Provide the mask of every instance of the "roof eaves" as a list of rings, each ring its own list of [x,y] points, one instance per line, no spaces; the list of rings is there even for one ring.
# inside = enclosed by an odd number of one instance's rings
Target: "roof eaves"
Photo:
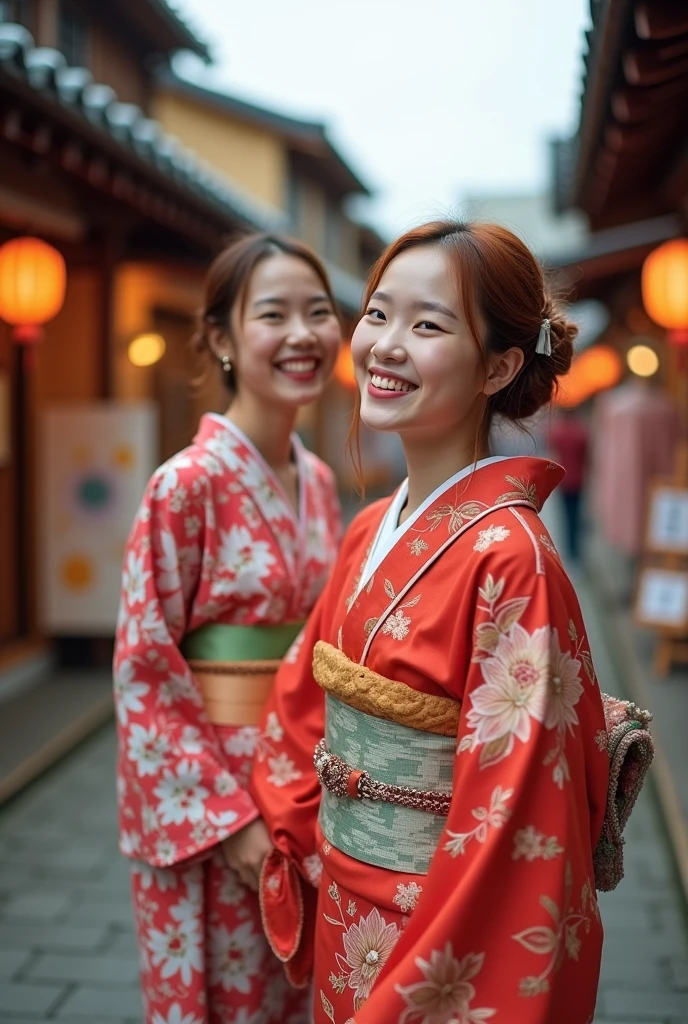
[[[236,220],[249,227],[260,230],[282,230],[286,225],[286,219],[277,212],[262,206],[220,177],[174,137],[165,133],[159,123],[147,117],[135,104],[121,103],[112,87],[94,82],[87,69],[67,66],[64,56],[58,50],[35,47],[30,33],[20,25],[0,23],[0,70],[64,112],[85,130],[99,134],[117,147],[129,162],[136,161],[141,169],[169,181],[209,207],[223,219]]]

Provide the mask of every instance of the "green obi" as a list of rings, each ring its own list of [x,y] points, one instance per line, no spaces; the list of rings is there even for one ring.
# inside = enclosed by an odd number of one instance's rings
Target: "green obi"
[[[452,789],[456,739],[425,732],[372,716],[346,705],[330,694],[326,694],[326,715],[325,738],[328,750],[356,769],[366,771],[375,781],[450,794]],[[441,840],[446,823],[446,817],[389,803],[340,797],[323,788],[319,822],[324,836],[334,847],[361,862],[399,872],[427,874],[431,860]]]
[[[215,623],[203,626],[184,637],[181,646],[181,651],[187,660],[230,662],[269,660],[279,660],[283,658],[303,627],[304,621],[279,624],[249,625],[239,625]]]

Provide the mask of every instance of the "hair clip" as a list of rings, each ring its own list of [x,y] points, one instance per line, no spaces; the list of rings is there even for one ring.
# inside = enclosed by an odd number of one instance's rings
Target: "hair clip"
[[[544,319],[541,325],[535,351],[540,355],[551,356],[552,352],[551,337],[551,324],[549,319]]]

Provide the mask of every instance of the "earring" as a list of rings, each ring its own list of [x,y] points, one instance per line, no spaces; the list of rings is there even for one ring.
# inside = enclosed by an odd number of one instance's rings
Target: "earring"
[[[222,370],[226,373],[230,373],[232,370],[232,364],[229,356],[225,354],[221,358]]]

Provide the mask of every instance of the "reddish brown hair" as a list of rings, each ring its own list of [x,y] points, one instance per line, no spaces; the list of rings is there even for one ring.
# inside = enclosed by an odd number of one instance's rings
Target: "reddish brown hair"
[[[512,383],[485,401],[478,427],[475,445],[476,455],[485,439],[493,415],[499,414],[514,422],[527,419],[552,400],[557,390],[559,377],[567,373],[571,364],[577,327],[565,314],[548,290],[542,268],[525,244],[512,232],[497,224],[445,220],[428,223],[409,231],[390,244],[371,269],[364,294],[364,311],[389,264],[400,254],[412,248],[423,246],[437,247],[445,254],[455,275],[460,305],[472,338],[482,354],[486,373],[488,354],[504,352],[515,347],[524,351],[524,364]],[[550,319],[552,356],[537,355],[535,350],[543,319]],[[357,459],[360,399],[359,395],[350,436],[351,451]]]
[[[340,316],[327,272],[317,255],[305,244],[299,240],[277,234],[253,233],[239,238],[221,252],[212,263],[206,276],[204,305],[198,317],[198,327],[192,338],[192,347],[196,352],[213,357],[209,339],[209,328],[213,326],[221,328],[230,335],[231,315],[238,301],[242,309],[251,275],[260,263],[273,256],[283,254],[301,259],[312,268],[320,280],[336,315],[340,320]],[[233,369],[230,373],[222,373],[222,379],[231,391],[236,391],[236,377]]]

